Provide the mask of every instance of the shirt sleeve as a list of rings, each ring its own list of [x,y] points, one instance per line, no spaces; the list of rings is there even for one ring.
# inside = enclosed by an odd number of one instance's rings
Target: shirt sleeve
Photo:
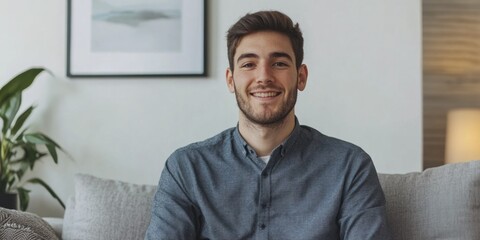
[[[169,239],[173,240],[196,239],[197,221],[195,208],[182,185],[175,177],[174,173],[177,168],[173,165],[169,164],[172,159],[168,159],[161,175],[157,191],[154,197],[151,213],[151,220],[145,235],[145,240],[165,240]]]
[[[366,155],[356,160],[360,161],[354,162],[347,172],[342,204],[339,215],[340,237],[344,240],[387,240],[391,239],[390,233],[388,229],[385,206],[385,198],[378,179],[376,171],[370,157],[364,153],[359,155]]]

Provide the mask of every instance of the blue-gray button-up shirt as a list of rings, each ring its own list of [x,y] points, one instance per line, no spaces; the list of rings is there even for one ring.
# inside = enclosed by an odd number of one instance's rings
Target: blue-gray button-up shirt
[[[300,126],[297,122],[293,131],[287,140],[273,151],[269,163],[265,164],[242,138],[237,128],[229,129],[205,141],[189,145],[174,152],[167,161],[161,176],[152,207],[152,215],[145,239],[170,239],[174,240],[191,239],[231,240],[238,239],[308,240],[313,239],[329,240],[338,239],[377,239],[381,240],[390,239],[386,223],[385,200],[371,158],[360,148],[352,144],[326,136],[308,126]]]

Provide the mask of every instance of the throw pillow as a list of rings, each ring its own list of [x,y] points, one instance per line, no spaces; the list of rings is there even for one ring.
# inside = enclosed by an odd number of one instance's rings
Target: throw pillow
[[[0,208],[0,239],[21,239],[44,240],[58,240],[58,238],[55,234],[55,232],[51,226],[41,218],[35,214],[2,208]]]
[[[75,203],[75,196],[70,196],[67,200],[65,206],[65,211],[63,219],[62,238],[65,239],[74,239],[75,230],[74,226],[75,220],[74,221]]]
[[[62,236],[64,240],[77,239],[144,239],[144,235],[149,223],[151,214],[150,211],[154,194],[156,190],[156,186],[146,185],[138,185],[119,181],[103,179],[88,175],[78,173],[75,177],[75,196],[73,200],[69,202],[65,214],[64,231]]]
[[[386,197],[386,203],[387,215],[393,239],[480,239],[480,160],[466,163],[449,164],[442,166],[428,169],[420,173],[396,174],[379,174],[379,179]]]

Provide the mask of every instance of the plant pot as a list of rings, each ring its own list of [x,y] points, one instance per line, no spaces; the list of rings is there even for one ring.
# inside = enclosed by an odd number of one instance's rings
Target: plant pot
[[[17,205],[18,199],[18,194],[16,193],[0,193],[0,207],[17,210],[18,208],[18,203]]]

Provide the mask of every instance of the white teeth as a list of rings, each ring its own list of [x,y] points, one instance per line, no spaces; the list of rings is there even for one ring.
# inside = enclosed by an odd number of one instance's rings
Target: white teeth
[[[262,98],[273,97],[277,95],[277,93],[273,92],[263,92],[259,93],[253,93],[253,96]]]

